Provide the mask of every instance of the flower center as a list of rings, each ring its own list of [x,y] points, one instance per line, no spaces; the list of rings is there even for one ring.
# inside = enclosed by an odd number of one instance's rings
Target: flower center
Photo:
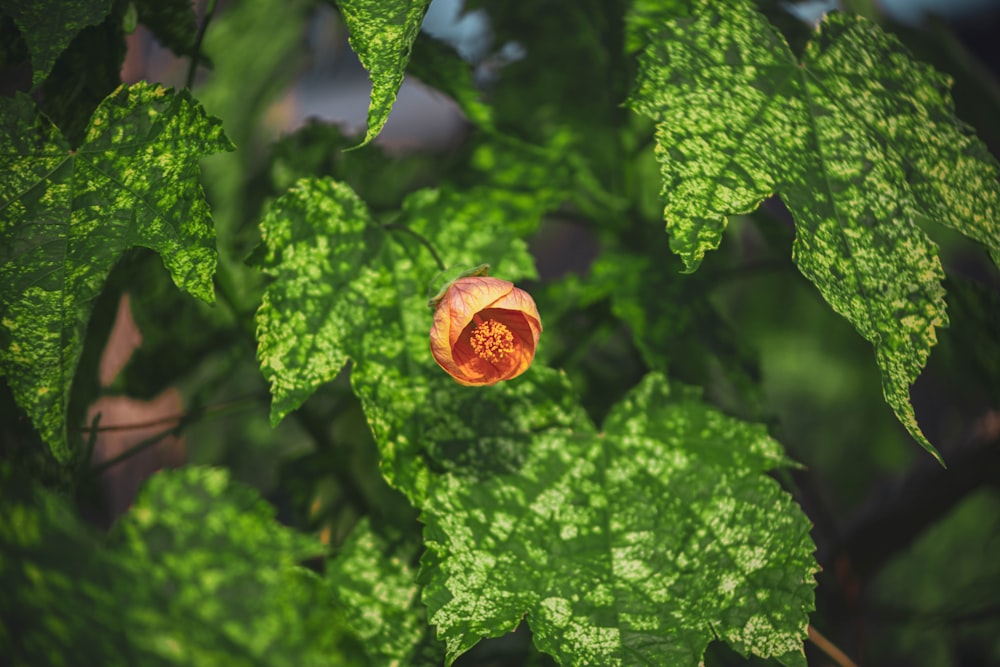
[[[484,321],[476,314],[474,320],[477,326],[471,331],[470,345],[479,357],[494,364],[502,360],[510,353],[514,351],[514,337],[508,327],[492,318]]]

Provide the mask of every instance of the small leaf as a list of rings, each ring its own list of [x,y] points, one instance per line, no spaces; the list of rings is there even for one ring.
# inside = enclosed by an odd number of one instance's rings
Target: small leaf
[[[213,300],[212,276],[215,268],[214,232],[199,181],[198,158],[232,148],[218,121],[208,117],[186,92],[176,94],[161,87],[141,83],[121,88],[96,109],[82,145],[73,151],[55,127],[37,113],[28,96],[0,99],[0,317],[0,373],[6,375],[15,397],[58,458],[69,457],[65,422],[70,390],[92,304],[112,268],[126,250],[140,245],[159,252],[176,285],[208,303]]]
[[[754,403],[759,402],[759,370],[757,361],[745,341],[705,296],[716,274],[683,275],[679,271],[679,259],[656,257],[655,248],[666,245],[666,239],[659,233],[659,239],[651,239],[646,245],[647,253],[605,252],[592,264],[590,279],[591,289],[604,289],[610,297],[614,315],[626,322],[647,366],[651,369],[665,372],[669,369],[671,375],[699,385],[707,385],[716,364],[728,380]]]
[[[983,244],[1000,262],[1000,188],[996,161],[955,116],[945,77],[916,62],[896,39],[862,18],[836,13],[828,15],[798,61],[779,33],[747,3],[702,4],[693,18],[663,22],[643,52],[632,107],[657,121],[657,152],[663,178],[664,214],[673,249],[693,272],[706,252],[718,246],[727,216],[751,211],[776,191],[797,221],[793,257],[802,273],[816,285],[828,303],[874,345],[886,400],[913,437],[939,461],[941,457],[919,429],[909,397],[909,387],[918,376],[936,340],[936,328],[947,325],[941,267],[936,247],[916,222],[933,219]]]
[[[33,66],[32,82],[36,86],[46,79],[60,54],[66,49],[77,34],[86,27],[101,23],[111,10],[112,4],[110,0],[33,0],[29,2],[14,0],[0,0],[0,11],[12,18],[20,31],[30,52]]]
[[[339,0],[337,4],[350,34],[349,39],[351,46],[370,75],[372,83],[372,90],[365,138],[359,146],[367,144],[379,134],[387,119],[402,81],[413,43],[417,36],[430,0]]]
[[[439,90],[452,98],[459,107],[469,122],[484,130],[494,131],[492,108],[480,100],[480,93],[474,84],[470,65],[461,58],[455,49],[448,44],[422,33],[414,43],[408,71],[425,84]]]
[[[480,640],[510,632],[526,617],[538,648],[565,665],[699,665],[706,646],[718,636],[743,655],[778,656],[803,665],[802,645],[812,603],[814,564],[809,522],[766,471],[788,464],[778,443],[768,437],[763,427],[737,421],[702,403],[697,392],[680,386],[669,390],[663,376],[652,373],[611,412],[600,435],[579,421],[572,429],[540,431],[519,451],[524,461],[515,468],[484,476],[459,468],[434,478],[421,518],[426,525],[421,577],[430,620],[447,644],[449,663]]]

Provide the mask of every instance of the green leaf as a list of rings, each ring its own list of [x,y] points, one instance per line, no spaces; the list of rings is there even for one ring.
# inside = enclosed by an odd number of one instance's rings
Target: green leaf
[[[271,206],[260,223],[265,256],[261,259],[265,272],[275,279],[265,293],[257,315],[258,357],[263,375],[270,382],[273,399],[270,412],[272,426],[276,425],[290,412],[298,408],[321,384],[331,381],[343,368],[356,345],[373,323],[369,313],[379,277],[378,272],[368,265],[381,253],[387,233],[373,221],[364,204],[347,185],[328,180],[303,180]]]
[[[776,191],[796,218],[793,259],[830,305],[874,345],[886,399],[908,431],[928,452],[941,459],[919,428],[909,398],[909,387],[923,369],[938,328],[947,324],[938,250],[916,222],[932,219],[984,244],[1000,260],[1000,192],[995,161],[954,115],[946,78],[913,60],[897,40],[862,18],[833,13],[826,18],[799,61],[769,22],[745,3],[703,5],[693,18],[666,22],[653,34],[642,56],[632,107],[657,121],[657,152],[663,178],[664,214],[673,250],[683,258],[688,271],[695,271],[705,252],[718,246],[728,215],[749,212]]]
[[[328,176],[349,185],[372,210],[397,210],[406,195],[421,186],[438,179],[446,166],[438,155],[416,152],[400,156],[389,156],[376,143],[357,150],[346,150],[356,144],[357,138],[345,136],[337,126],[312,119],[296,132],[283,137],[272,146],[268,172],[272,192],[268,193],[275,198],[293,186],[300,178]]]
[[[430,243],[447,266],[491,263],[494,275],[511,280],[535,276],[533,261],[518,233],[532,232],[544,208],[529,197],[512,197],[507,191],[482,188],[459,193],[451,190],[421,190],[407,198],[402,215],[389,229],[377,224],[349,187],[329,180],[304,180],[270,207],[261,223],[265,251],[262,264],[275,281],[269,287],[257,315],[258,355],[263,373],[273,387],[272,422],[277,422],[311,395],[318,386],[335,378],[349,358],[353,360],[352,384],[362,403],[382,456],[383,471],[391,483],[414,499],[421,497],[426,482],[422,435],[461,396],[477,396],[477,392],[457,384],[434,363],[428,345],[432,314],[427,307],[427,289],[440,270],[418,237]]]
[[[459,107],[468,121],[482,129],[491,131],[494,129],[492,108],[480,100],[480,93],[473,82],[472,69],[469,64],[463,60],[451,45],[422,33],[415,41],[408,71],[425,84],[437,89],[451,97]]]
[[[207,117],[186,92],[176,94],[161,87],[141,83],[120,90],[103,102],[93,116],[83,143],[75,151],[24,95],[0,100],[0,267],[0,373],[6,375],[15,397],[58,458],[69,458],[65,419],[71,385],[91,307],[112,268],[126,250],[139,245],[159,252],[176,285],[208,303],[213,299],[212,277],[215,267],[214,235],[199,180],[198,159],[206,154],[232,149],[217,120]]]
[[[695,390],[668,386],[662,375],[652,373],[610,413],[602,434],[585,425],[538,435],[521,454],[524,460],[517,469],[481,477],[461,468],[435,478],[422,513],[426,547],[421,574],[430,620],[447,643],[449,663],[480,640],[512,631],[525,616],[538,647],[565,665],[699,665],[706,645],[718,636],[737,651],[804,664],[802,650],[816,572],[809,522],[766,471],[788,464],[778,443],[768,437],[763,427],[737,421],[704,404]]]
[[[33,0],[29,2],[21,2],[17,0],[0,0],[0,11],[12,18],[23,36],[31,56],[33,67],[32,82],[36,86],[46,79],[58,57],[69,45],[75,36],[85,27],[98,24],[110,13],[112,0]]]
[[[366,518],[355,527],[335,558],[328,562],[325,577],[331,588],[334,600],[350,635],[362,646],[370,665],[398,664],[416,667],[420,665],[440,665],[444,654],[443,647],[434,637],[426,621],[426,610],[419,598],[420,588],[416,581],[416,569],[409,564],[415,555],[415,549],[405,543],[394,545],[373,530]]]
[[[322,544],[276,522],[273,509],[252,489],[230,482],[224,470],[193,467],[156,474],[148,481],[134,507],[119,521],[107,542],[69,511],[65,501],[43,490],[6,468],[0,469],[3,501],[0,505],[0,579],[5,593],[0,602],[0,652],[16,664],[185,665],[304,665],[331,662],[331,601],[320,578],[297,563],[323,552]]]
[[[367,144],[377,136],[386,122],[402,81],[413,43],[417,36],[430,0],[339,0],[337,4],[350,34],[349,42],[364,67],[369,71],[372,84],[371,99],[368,114],[366,135],[360,146]]]

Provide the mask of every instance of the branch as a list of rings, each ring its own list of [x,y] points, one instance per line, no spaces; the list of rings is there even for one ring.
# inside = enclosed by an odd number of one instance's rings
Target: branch
[[[205,15],[199,27],[193,47],[193,51],[190,62],[186,80],[186,86],[189,90],[192,87],[197,68],[201,57],[201,49],[204,36],[208,26],[213,17],[217,2],[216,0],[209,0]]]

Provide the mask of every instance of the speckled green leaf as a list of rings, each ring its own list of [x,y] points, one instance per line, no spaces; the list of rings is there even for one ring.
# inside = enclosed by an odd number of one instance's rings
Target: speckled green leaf
[[[366,134],[361,145],[367,144],[377,136],[387,120],[402,81],[413,43],[417,36],[430,0],[338,0],[337,5],[350,34],[349,39],[351,46],[370,75],[372,87]]]
[[[737,421],[704,404],[692,388],[669,388],[663,376],[652,373],[612,411],[601,434],[584,425],[534,437],[517,469],[480,477],[460,468],[435,478],[420,520],[426,524],[421,576],[430,619],[447,644],[449,662],[483,638],[505,634],[526,618],[538,648],[565,665],[699,665],[706,645],[718,637],[741,653],[781,657],[787,664],[805,664],[802,645],[813,600],[815,566],[809,522],[766,471],[788,464],[779,445],[761,427]]]
[[[422,33],[414,43],[408,71],[427,85],[441,91],[452,98],[464,114],[469,122],[485,130],[493,130],[493,117],[491,108],[480,100],[480,92],[474,84],[471,65],[464,61],[451,45]]]
[[[146,484],[131,511],[116,525],[111,546],[131,561],[147,582],[141,590],[119,592],[133,605],[160,612],[137,615],[134,632],[152,650],[177,664],[200,665],[217,664],[221,654],[229,664],[254,665],[287,665],[318,664],[324,642],[309,605],[321,601],[322,582],[315,574],[297,565],[305,559],[323,554],[321,543],[276,522],[274,508],[260,498],[254,489],[230,481],[224,469],[190,467],[154,475]]]
[[[215,267],[214,233],[199,181],[198,158],[232,148],[217,121],[206,116],[186,92],[176,94],[161,87],[141,83],[121,88],[96,110],[82,145],[73,150],[45,118],[37,114],[28,97],[0,98],[0,366],[16,398],[58,458],[68,457],[65,417],[71,382],[82,348],[82,339],[92,304],[114,264],[129,247],[144,246],[159,253],[177,285],[207,303],[213,300],[212,277]]]
[[[440,665],[444,654],[443,646],[435,639],[426,619],[426,609],[420,600],[420,588],[416,580],[416,568],[411,565],[416,549],[405,543],[393,544],[373,530],[366,518],[356,526],[335,557],[327,563],[325,577],[331,588],[335,604],[350,635],[363,646],[368,665],[404,665],[414,667]]]
[[[368,314],[378,272],[367,266],[379,256],[386,241],[386,232],[374,223],[365,205],[348,186],[329,180],[302,180],[269,208],[260,224],[266,254],[262,259],[264,270],[275,279],[265,293],[257,315],[258,358],[262,372],[270,384],[273,398],[270,413],[273,426],[297,408],[322,384],[333,379],[343,368],[356,345],[371,325]]]
[[[427,468],[420,453],[426,446],[424,435],[461,401],[474,402],[493,394],[459,386],[437,366],[430,355],[429,336],[432,314],[427,307],[427,290],[439,270],[427,249],[406,228],[428,240],[447,266],[491,263],[494,275],[511,280],[535,276],[533,261],[519,235],[536,227],[543,209],[531,199],[501,190],[475,189],[465,192],[429,190],[414,192],[407,200],[391,231],[374,222],[364,205],[347,186],[328,180],[303,180],[271,206],[261,223],[265,254],[262,266],[274,279],[257,314],[260,368],[273,387],[272,420],[276,422],[310,396],[319,385],[335,378],[349,358],[354,362],[351,378],[381,452],[383,469],[388,480],[416,501],[425,492]]]
[[[779,194],[796,219],[796,237],[793,256],[800,269],[819,289],[828,303],[874,345],[887,401],[914,438],[932,454],[939,456],[917,425],[908,390],[923,367],[936,338],[935,328],[947,325],[941,267],[935,246],[916,223],[922,219],[937,221],[983,244],[1000,259],[1000,187],[996,162],[954,114],[946,78],[914,60],[897,40],[862,18],[833,13],[824,20],[800,62],[767,20],[744,3],[703,4],[693,18],[663,23],[644,50],[632,106],[657,121],[657,151],[663,177],[664,213],[672,247],[694,271],[706,251],[717,247],[728,215],[750,211],[773,192]]]
[[[148,481],[135,505],[118,523],[109,537],[99,534],[72,513],[66,502],[7,469],[0,469],[0,580],[5,594],[0,597],[0,653],[14,665],[66,665],[289,666],[343,664],[335,655],[332,601],[321,578],[298,564],[304,559],[320,555],[324,547],[316,540],[297,533],[276,521],[273,509],[248,487],[230,482],[225,471],[201,467],[158,473]]]
[[[26,2],[22,0],[0,0],[0,11],[12,18],[20,31],[31,55],[33,70],[32,80],[36,85],[45,80],[59,56],[83,28],[100,23],[110,11],[112,6],[111,0],[33,0]]]

